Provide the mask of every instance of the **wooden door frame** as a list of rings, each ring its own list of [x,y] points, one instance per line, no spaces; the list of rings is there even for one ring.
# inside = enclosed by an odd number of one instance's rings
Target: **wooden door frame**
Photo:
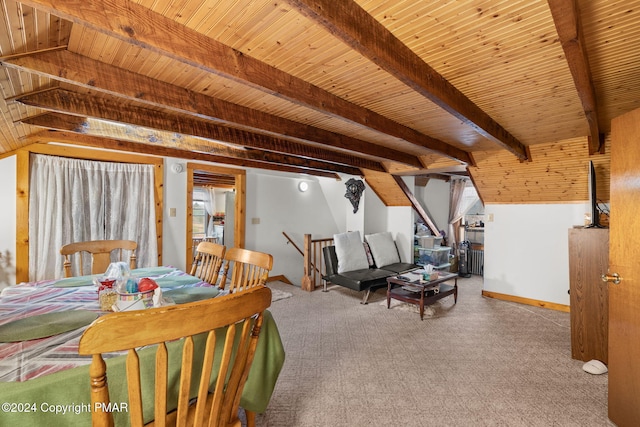
[[[194,170],[201,170],[217,174],[234,176],[235,180],[235,184],[234,189],[236,194],[235,205],[234,246],[244,248],[245,244],[246,204],[246,171],[242,169],[214,166],[198,163],[193,163],[189,162],[187,165],[187,177],[186,236],[186,263],[187,269],[192,265],[193,259],[193,207],[193,182]]]

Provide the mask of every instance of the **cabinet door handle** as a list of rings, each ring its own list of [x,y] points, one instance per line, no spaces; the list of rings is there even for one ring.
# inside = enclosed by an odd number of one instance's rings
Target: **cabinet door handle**
[[[603,282],[611,282],[615,284],[618,284],[623,280],[618,273],[614,273],[611,275],[603,274],[602,273],[601,278]]]

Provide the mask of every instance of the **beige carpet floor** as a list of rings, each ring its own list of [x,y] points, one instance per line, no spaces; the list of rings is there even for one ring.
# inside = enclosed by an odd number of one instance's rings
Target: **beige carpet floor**
[[[571,359],[569,314],[481,297],[482,277],[474,276],[468,279],[459,279],[459,299],[455,306],[451,295],[434,306],[432,315],[421,322],[417,313],[400,309],[388,309],[380,303],[386,298],[383,289],[372,294],[369,305],[360,304],[362,294],[332,285],[329,292],[305,292],[296,287],[279,282],[269,283],[270,287],[293,293],[292,297],[274,302],[270,308],[278,325],[286,352],[286,360],[267,411],[257,416],[257,425],[274,427],[377,426],[613,426],[607,417],[607,375],[595,376],[581,370],[583,362]]]

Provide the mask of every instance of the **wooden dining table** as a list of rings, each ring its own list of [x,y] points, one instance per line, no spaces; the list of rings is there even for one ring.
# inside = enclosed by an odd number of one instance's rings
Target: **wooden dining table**
[[[93,283],[93,276],[78,277],[21,284],[4,289],[0,296],[0,425],[49,425],[86,426],[91,424],[90,389],[88,369],[92,357],[79,355],[77,351],[80,337],[92,319],[107,314],[100,310],[97,291]],[[271,313],[266,311],[253,363],[239,405],[249,411],[260,413],[265,411],[284,363],[285,353],[277,326]],[[174,299],[176,303],[187,302],[207,297],[216,297],[225,293],[193,276],[173,267],[152,267],[132,270],[132,277],[148,277],[155,280],[169,300]],[[121,405],[113,412],[116,425],[130,425],[126,408],[127,396],[123,354],[115,353],[105,356],[108,369],[111,402]],[[146,365],[148,372],[142,376],[148,380],[146,387],[153,388],[153,362]],[[170,364],[170,370],[179,371],[179,351],[175,351],[176,363]],[[21,340],[21,333],[43,337]],[[32,321],[23,331],[19,330],[22,322]],[[64,323],[69,319],[76,319],[81,325]],[[145,413],[152,417],[153,408],[145,408]],[[49,324],[31,325],[40,319]],[[63,331],[56,330],[60,322]]]

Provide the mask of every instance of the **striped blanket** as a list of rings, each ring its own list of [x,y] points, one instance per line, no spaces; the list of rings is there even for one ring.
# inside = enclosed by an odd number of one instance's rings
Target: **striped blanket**
[[[101,314],[96,289],[93,285],[91,276],[20,284],[3,289],[0,295],[0,325],[31,316],[49,313],[81,309],[95,311]],[[0,343],[0,382],[20,382],[90,363],[90,356],[80,356],[77,352],[80,337],[86,327],[82,327],[71,331],[48,337],[26,341],[7,343]],[[154,267],[131,271],[133,275],[139,277],[151,277],[165,290],[187,287],[201,287],[210,285],[175,268],[163,267]]]

